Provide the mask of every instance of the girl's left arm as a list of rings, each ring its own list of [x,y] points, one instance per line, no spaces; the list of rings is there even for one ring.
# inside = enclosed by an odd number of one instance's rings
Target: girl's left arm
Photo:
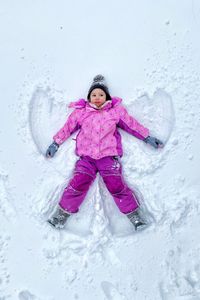
[[[122,106],[121,105],[119,109],[120,117],[118,124],[117,123],[118,126],[126,131],[139,139],[143,140],[145,143],[149,144],[153,147],[157,149],[158,148],[162,148],[164,147],[164,143],[160,140],[155,137],[150,136],[149,133],[149,129],[140,124],[136,119],[129,115],[126,109]]]
[[[143,140],[149,136],[149,129],[145,127],[141,124],[134,118],[130,115],[129,115],[127,111],[124,107],[120,105],[119,110],[119,114],[120,118],[118,123],[117,126],[139,139]]]

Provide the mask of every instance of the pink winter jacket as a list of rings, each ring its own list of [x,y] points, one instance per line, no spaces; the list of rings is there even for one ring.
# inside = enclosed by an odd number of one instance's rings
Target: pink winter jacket
[[[81,156],[89,156],[95,159],[99,159],[106,156],[122,156],[123,154],[121,140],[121,136],[118,128],[122,129],[134,136],[142,140],[149,135],[149,130],[141,125],[138,121],[128,114],[127,110],[121,105],[122,99],[113,96],[112,100],[107,101],[99,108],[83,99],[70,103],[69,107],[73,107],[74,111],[69,116],[65,124],[64,125],[53,138],[56,143],[61,144],[73,133],[78,130],[79,131],[76,137],[76,155]]]

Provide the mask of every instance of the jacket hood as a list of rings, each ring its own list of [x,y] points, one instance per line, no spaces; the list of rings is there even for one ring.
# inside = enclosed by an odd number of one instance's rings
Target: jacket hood
[[[76,108],[78,109],[86,107],[86,105],[89,105],[89,102],[87,100],[83,99],[79,99],[78,101],[72,102],[67,106],[71,108]],[[114,107],[118,105],[122,102],[122,99],[118,97],[112,97],[110,101],[108,101],[110,105],[110,107]]]

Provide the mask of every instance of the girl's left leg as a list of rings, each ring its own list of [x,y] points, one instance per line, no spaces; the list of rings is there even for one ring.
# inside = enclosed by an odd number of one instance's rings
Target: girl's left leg
[[[122,168],[121,164],[117,158],[109,156],[98,160],[97,165],[99,172],[102,177],[107,188],[112,195],[116,204],[122,213],[127,214],[136,210],[139,206],[139,202],[136,196],[132,190],[128,187],[123,178],[122,172]]]

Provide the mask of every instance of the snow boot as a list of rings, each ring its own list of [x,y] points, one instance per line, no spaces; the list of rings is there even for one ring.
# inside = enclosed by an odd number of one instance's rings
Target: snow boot
[[[47,221],[53,226],[57,228],[63,228],[67,220],[70,215],[69,213],[68,213],[59,206],[56,209],[56,210],[53,214]]]
[[[127,214],[127,216],[131,222],[134,226],[136,231],[139,230],[144,229],[145,226],[146,228],[147,224],[143,219],[140,214],[138,210],[136,210],[132,212]]]

